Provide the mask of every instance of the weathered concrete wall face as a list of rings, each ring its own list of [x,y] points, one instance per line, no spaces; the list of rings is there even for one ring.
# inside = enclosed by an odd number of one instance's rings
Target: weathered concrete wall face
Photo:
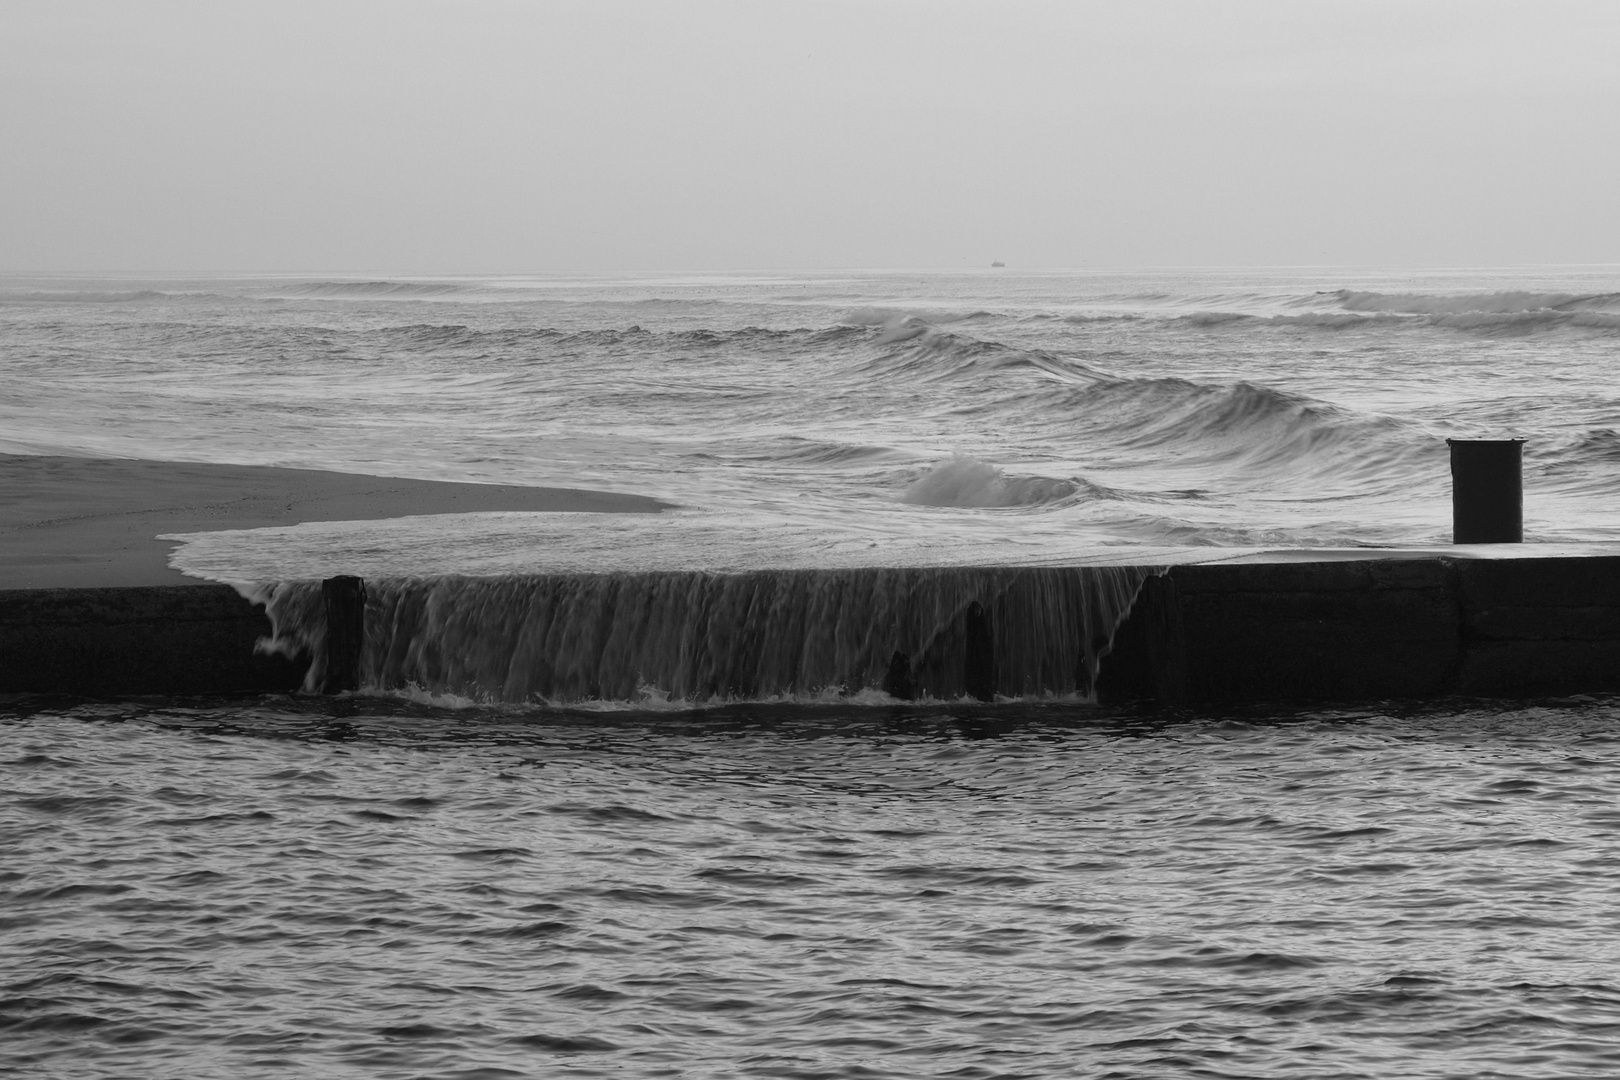
[[[1609,557],[1467,561],[1453,562],[1465,651],[1455,680],[1458,692],[1488,694],[1558,694],[1620,689],[1620,559]]]
[[[1146,588],[1103,663],[1097,690],[1102,701],[1154,699],[1168,704],[1223,703],[1263,700],[1361,700],[1429,697],[1451,693],[1500,694],[1578,693],[1620,688],[1620,558],[1594,557],[1487,560],[1431,559],[1306,563],[1177,566]]]
[[[91,589],[0,590],[0,692],[57,692],[81,695],[180,694],[291,691],[300,684],[306,664],[254,653],[255,641],[271,632],[269,622],[262,613],[225,585]]]
[[[1188,654],[1188,693],[1193,701],[1238,701],[1275,696],[1287,698],[1360,698],[1376,685],[1379,696],[1416,697],[1443,692],[1445,675],[1457,659],[1456,611],[1440,564],[1432,562],[1381,563],[1282,564],[1228,567],[1188,567],[1170,576],[1181,592],[1185,641],[1200,644]]]

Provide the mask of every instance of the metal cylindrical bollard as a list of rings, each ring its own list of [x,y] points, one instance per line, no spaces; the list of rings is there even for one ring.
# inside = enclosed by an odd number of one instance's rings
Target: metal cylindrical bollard
[[[1453,487],[1453,542],[1457,544],[1488,543],[1518,543],[1523,541],[1522,439],[1502,440],[1448,440]]]

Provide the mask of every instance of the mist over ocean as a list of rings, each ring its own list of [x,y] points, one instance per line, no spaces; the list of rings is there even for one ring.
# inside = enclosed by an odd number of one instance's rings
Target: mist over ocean
[[[1081,700],[901,703],[878,693],[768,702],[675,700],[653,693],[565,703],[436,694],[244,701],[0,699],[5,794],[0,796],[0,1065],[43,1076],[592,1077],[1597,1077],[1620,1069],[1615,895],[1620,895],[1620,704],[1604,699],[1176,713],[1105,709]],[[1446,437],[1526,438],[1526,531],[1531,542],[1620,541],[1620,274],[1610,267],[1524,270],[852,273],[447,278],[0,278],[0,451],[209,461],[634,492],[676,504],[661,515],[487,514],[195,535],[176,554],[183,570],[242,586],[345,572],[367,576],[1127,564],[1190,549],[1444,545],[1450,535]]]

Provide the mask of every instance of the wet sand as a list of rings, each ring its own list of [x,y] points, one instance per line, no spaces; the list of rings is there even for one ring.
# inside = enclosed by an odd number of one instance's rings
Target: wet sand
[[[300,469],[160,461],[0,454],[0,589],[206,584],[169,568],[167,559],[175,543],[155,539],[160,534],[268,527],[316,521],[369,520],[417,515],[501,511],[588,512],[656,512],[670,505],[647,497],[585,490],[441,482]]]

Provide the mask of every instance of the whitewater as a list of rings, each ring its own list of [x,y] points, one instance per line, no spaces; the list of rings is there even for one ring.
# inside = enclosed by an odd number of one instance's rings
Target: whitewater
[[[1526,438],[1526,535],[1533,543],[1620,539],[1610,502],[1620,485],[1620,396],[1613,373],[1620,328],[1620,270],[1568,267],[1469,271],[896,272],[691,275],[557,275],[451,278],[264,277],[193,280],[9,277],[0,280],[8,391],[0,400],[0,450],[293,466],[437,479],[599,488],[657,496],[677,507],[658,515],[489,514],[194,535],[180,547],[175,564],[194,575],[240,583],[353,572],[364,576],[896,566],[1063,565],[1170,549],[1419,546],[1450,539],[1446,438]]]

